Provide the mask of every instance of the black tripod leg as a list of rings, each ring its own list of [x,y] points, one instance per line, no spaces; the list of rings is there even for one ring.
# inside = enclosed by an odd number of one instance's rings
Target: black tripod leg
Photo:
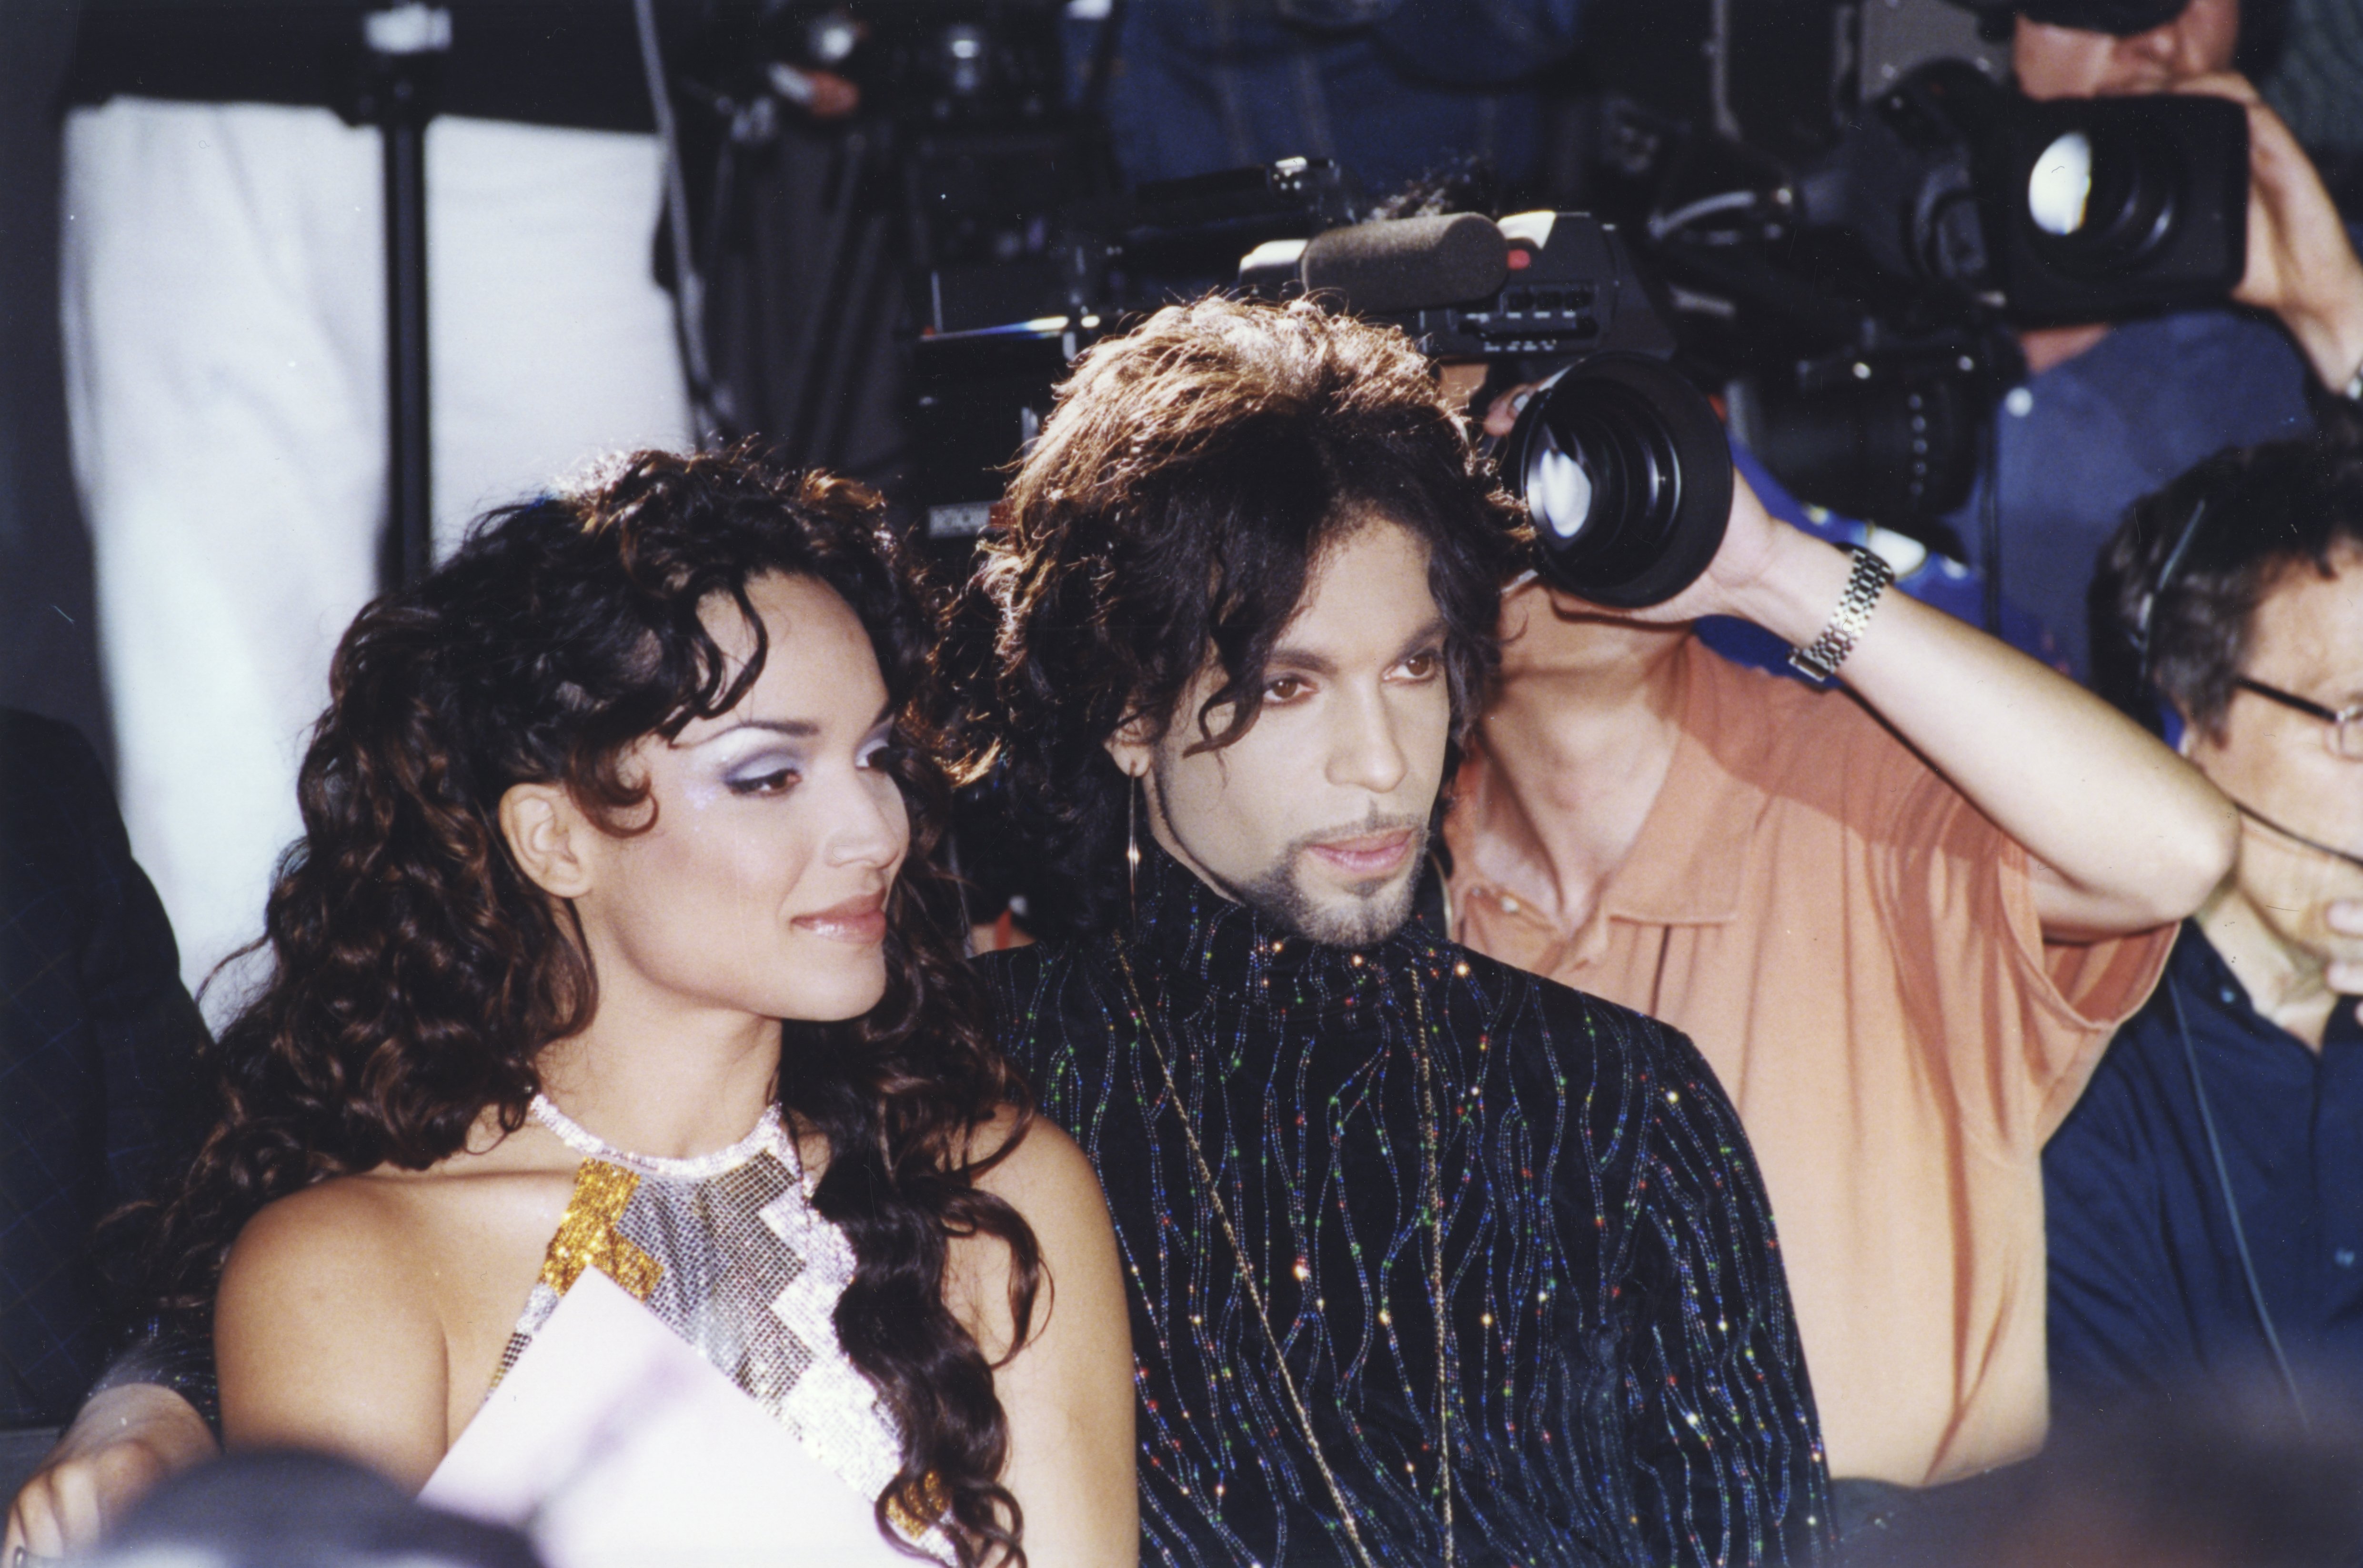
[[[868,329],[885,270],[884,254],[890,222],[885,215],[873,215],[862,224],[862,234],[846,306],[831,327],[830,352],[826,362],[829,374],[820,383],[816,427],[812,445],[813,461],[831,467],[842,466],[840,446],[846,413],[858,402],[859,380],[867,368],[854,361]]]
[[[829,335],[834,300],[842,291],[841,282],[867,155],[867,137],[856,131],[848,133],[838,150],[836,178],[838,197],[829,211],[815,278],[818,284],[798,326],[793,351],[783,379],[785,400],[779,411],[776,431],[796,462],[813,461],[807,441],[817,367],[826,370],[824,346]]]
[[[432,568],[431,447],[427,303],[427,268],[424,139],[427,120],[401,99],[401,82],[390,89],[386,117],[382,125],[388,336],[389,525],[384,574],[388,585],[416,582]]]

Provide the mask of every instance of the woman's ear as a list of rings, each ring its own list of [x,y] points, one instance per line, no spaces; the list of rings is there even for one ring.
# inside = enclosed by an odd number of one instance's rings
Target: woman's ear
[[[571,900],[589,892],[593,884],[588,836],[598,831],[561,785],[526,782],[511,786],[501,798],[498,813],[501,828],[513,856],[530,881],[553,896]]]

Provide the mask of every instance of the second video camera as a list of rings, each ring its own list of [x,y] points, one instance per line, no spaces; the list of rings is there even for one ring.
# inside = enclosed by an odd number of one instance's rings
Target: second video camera
[[[1845,233],[1892,278],[1962,290],[2024,323],[2078,323],[2223,299],[2245,271],[2249,150],[2245,109],[2227,100],[2182,94],[2040,102],[2014,94],[1957,60],[1926,65],[1879,101],[1868,121],[1796,181],[1793,220],[1802,229]]]

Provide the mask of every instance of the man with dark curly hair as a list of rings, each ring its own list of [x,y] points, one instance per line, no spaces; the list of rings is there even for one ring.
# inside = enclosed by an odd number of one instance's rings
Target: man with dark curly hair
[[[1168,309],[1083,357],[1015,482],[969,606],[987,639],[969,703],[1036,872],[1034,918],[1070,935],[985,960],[1004,1046],[1093,1158],[1108,1193],[1132,1289],[1145,1561],[1171,1564],[1742,1562],[1813,1561],[1828,1538],[1827,1476],[1769,1211],[1737,1117],[1691,1043],[1646,1018],[1455,947],[1409,918],[1439,794],[1496,662],[1499,596],[1523,538],[1425,363],[1401,335],[1316,310],[1210,300]]]

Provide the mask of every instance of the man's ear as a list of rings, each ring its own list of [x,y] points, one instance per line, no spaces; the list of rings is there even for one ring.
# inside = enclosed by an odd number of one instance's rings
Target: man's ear
[[[2179,704],[2161,691],[2154,695],[2158,709],[2164,732],[2163,737],[2177,754],[2187,761],[2191,760],[2202,736],[2201,728],[2193,724]]]
[[[1137,779],[1146,777],[1151,770],[1153,760],[1153,743],[1149,737],[1150,727],[1145,718],[1137,717],[1128,720],[1104,741],[1105,749],[1119,769],[1129,778]]]
[[[500,826],[511,852],[527,877],[544,891],[558,898],[574,899],[590,891],[593,882],[587,835],[598,832],[562,785],[525,782],[512,786],[502,796],[498,812]]]

